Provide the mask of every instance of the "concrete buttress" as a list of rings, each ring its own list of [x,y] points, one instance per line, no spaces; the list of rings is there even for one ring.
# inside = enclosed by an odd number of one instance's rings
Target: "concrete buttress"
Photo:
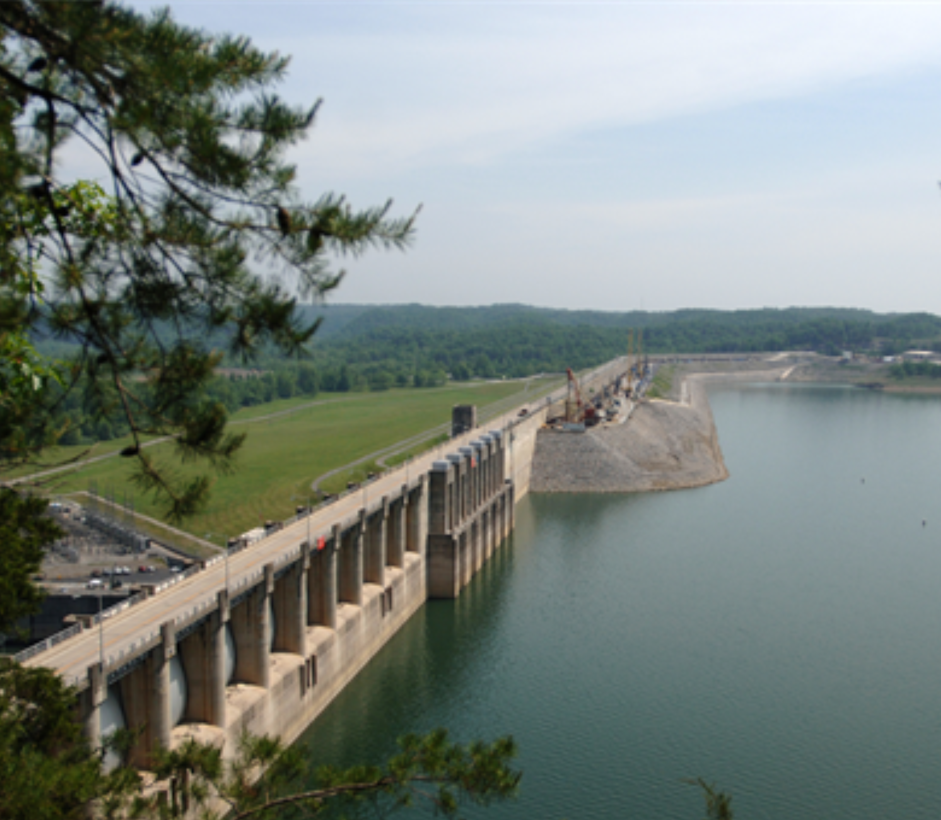
[[[357,524],[343,534],[339,562],[339,600],[348,603],[361,607],[363,603],[363,548],[365,521],[365,510],[361,509],[359,515]]]

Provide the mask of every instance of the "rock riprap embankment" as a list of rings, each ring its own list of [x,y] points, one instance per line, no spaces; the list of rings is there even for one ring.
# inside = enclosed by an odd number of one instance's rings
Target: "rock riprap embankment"
[[[705,388],[697,378],[689,378],[684,392],[684,402],[648,401],[639,403],[626,423],[592,428],[583,433],[562,432],[548,429],[540,430],[537,437],[530,488],[534,492],[635,492],[696,487],[720,481],[728,477]]]

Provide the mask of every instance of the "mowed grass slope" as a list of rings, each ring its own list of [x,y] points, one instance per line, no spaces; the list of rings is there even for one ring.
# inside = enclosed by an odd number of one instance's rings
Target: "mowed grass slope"
[[[505,382],[425,390],[396,390],[378,393],[356,393],[309,402],[293,400],[255,408],[232,416],[233,430],[249,434],[239,454],[235,471],[228,475],[216,475],[210,503],[204,512],[184,522],[181,528],[201,538],[213,532],[212,540],[237,535],[262,523],[266,519],[285,519],[294,513],[295,506],[306,502],[312,482],[320,475],[448,421],[454,404],[476,404],[480,408],[518,393],[521,403],[535,391],[524,394],[522,382]],[[113,491],[120,502],[125,491],[133,495],[136,511],[161,519],[161,510],[150,497],[135,491],[131,481],[134,469],[132,461],[114,457],[75,471],[48,487],[49,493],[65,493],[87,489],[91,478],[97,482],[99,494]],[[173,465],[172,446],[160,444],[147,451],[161,464]],[[172,468],[181,476],[193,476],[211,469],[204,465],[177,465]],[[257,418],[284,410],[293,411],[267,419]],[[256,421],[240,424],[253,416]]]

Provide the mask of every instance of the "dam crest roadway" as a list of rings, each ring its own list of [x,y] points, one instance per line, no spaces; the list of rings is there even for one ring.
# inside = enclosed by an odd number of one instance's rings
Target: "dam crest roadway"
[[[222,746],[225,755],[233,755],[242,732],[277,735],[291,744],[428,598],[454,598],[514,530],[514,507],[529,491],[538,491],[537,461],[552,461],[551,435],[565,444],[564,457],[570,458],[573,444],[588,454],[604,437],[643,427],[645,413],[662,421],[665,413],[687,420],[694,404],[649,401],[629,405],[630,423],[605,425],[581,436],[549,430],[545,422],[558,417],[566,402],[566,388],[488,421],[489,433],[473,426],[444,445],[293,521],[241,550],[215,557],[171,584],[156,585],[151,594],[106,612],[100,623],[75,627],[17,656],[25,665],[50,667],[80,691],[80,710],[87,737],[93,743],[124,725],[141,731],[128,761],[142,770],[151,767],[154,748],[175,748],[190,738]],[[625,370],[625,360],[617,358],[581,378],[583,389],[613,392]],[[554,468],[571,480],[542,491],[630,491],[629,486],[586,488],[563,462]],[[700,449],[721,459],[713,429]],[[699,482],[719,480],[725,476],[710,474]],[[783,368],[760,376],[780,376]],[[602,454],[611,458],[610,441]]]
[[[565,388],[529,405],[522,417],[514,410],[488,422],[489,432],[473,428],[446,444],[293,521],[249,547],[204,562],[202,567],[116,608],[84,629],[79,625],[17,656],[25,665],[51,668],[79,690],[80,710],[87,738],[93,743],[124,725],[141,731],[128,762],[147,770],[157,747],[174,748],[191,738],[224,746],[224,754],[234,754],[241,733],[276,734],[290,744],[429,597],[454,598],[513,530],[514,504],[528,492],[537,431],[564,398]],[[599,386],[613,383],[624,362],[616,360],[593,371],[582,382]]]

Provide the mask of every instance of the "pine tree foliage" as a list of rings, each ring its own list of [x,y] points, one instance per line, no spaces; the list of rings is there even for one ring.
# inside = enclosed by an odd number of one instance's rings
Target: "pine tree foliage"
[[[140,775],[125,766],[110,772],[104,770],[100,750],[92,749],[82,737],[80,725],[75,721],[75,692],[49,669],[23,667],[0,658],[0,812],[0,817],[21,820],[84,820],[128,815],[123,811],[140,791]]]
[[[104,751],[88,746],[75,719],[75,692],[50,670],[0,663],[0,817],[27,820],[107,820],[114,818],[157,820],[176,818],[283,820],[320,815],[334,817],[375,816],[421,802],[452,818],[464,804],[484,805],[515,796],[521,775],[511,764],[517,750],[511,737],[469,744],[454,743],[442,729],[423,736],[411,735],[399,740],[400,751],[382,765],[310,770],[300,748],[287,748],[276,738],[244,734],[236,754],[228,761],[217,745],[189,740],[172,750],[159,750],[153,777],[145,777],[125,764],[110,769],[104,765]],[[119,752],[134,740],[127,734],[105,739],[105,747]]]
[[[710,784],[702,778],[684,780],[685,783],[698,787],[701,791],[705,802],[706,814],[704,820],[734,820],[734,815],[731,806],[732,796],[726,793],[717,790],[714,784]]]
[[[195,814],[208,819],[226,816],[233,820],[307,818],[322,814],[332,817],[374,817],[421,803],[448,817],[457,817],[463,804],[485,805],[516,796],[522,773],[511,766],[517,748],[511,736],[488,743],[480,741],[465,745],[452,741],[443,728],[425,735],[407,735],[399,740],[399,751],[382,766],[322,767],[315,772],[309,771],[301,751],[297,747],[286,749],[280,741],[266,736],[244,735],[236,759],[226,763],[217,747],[190,740],[175,750],[160,753],[155,772],[160,780],[174,783],[174,799],[170,802],[139,800],[135,810],[145,816],[156,811],[163,819]]]
[[[271,342],[285,353],[300,354],[318,326],[296,318],[296,297],[321,296],[336,286],[344,274],[333,266],[337,257],[377,247],[402,248],[410,242],[415,217],[390,218],[390,204],[354,211],[341,196],[329,193],[310,203],[300,197],[286,152],[309,134],[319,103],[301,109],[287,104],[272,91],[286,73],[288,58],[256,49],[245,37],[213,35],[177,24],[167,9],[145,16],[113,2],[49,2],[4,0],[0,12],[0,352],[19,350],[0,370],[0,381],[20,387],[19,400],[0,404],[0,455],[9,464],[30,459],[56,435],[41,407],[42,384],[57,376],[70,385],[82,376],[88,406],[105,412],[120,408],[135,440],[124,454],[138,459],[137,482],[164,497],[171,519],[191,513],[205,501],[211,479],[159,465],[141,447],[147,436],[173,434],[179,457],[229,469],[242,438],[226,432],[225,408],[199,398],[222,353],[208,348],[206,337],[225,328],[232,352],[246,359]],[[42,327],[82,347],[77,361],[59,374],[43,370],[29,345],[30,333]],[[65,153],[96,165],[94,183],[69,180],[63,173]]]
[[[43,590],[32,582],[32,577],[39,572],[46,546],[62,534],[57,524],[45,514],[47,505],[46,499],[19,494],[8,488],[0,488],[0,631],[8,632],[14,629],[17,619],[38,609],[43,597]]]

